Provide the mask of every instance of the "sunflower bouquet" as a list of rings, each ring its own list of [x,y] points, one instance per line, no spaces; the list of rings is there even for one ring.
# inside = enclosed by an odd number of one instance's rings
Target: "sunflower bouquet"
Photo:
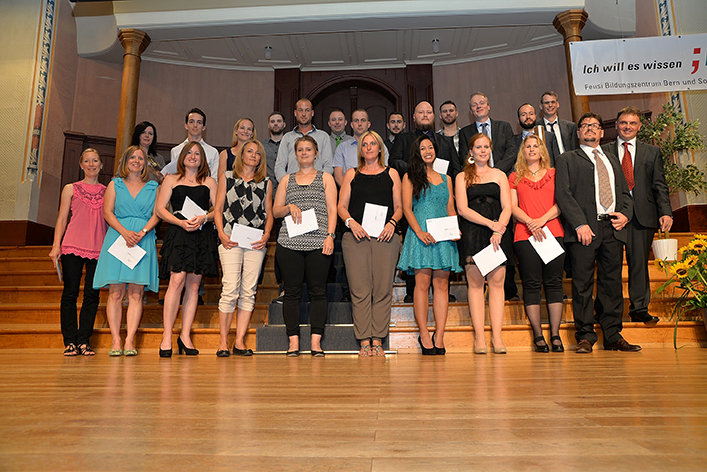
[[[707,308],[707,235],[697,234],[693,240],[679,250],[680,256],[677,261],[671,263],[660,259],[656,259],[656,266],[666,271],[670,278],[655,291],[659,294],[671,285],[674,293],[681,291],[671,314],[671,320],[675,318],[674,344],[676,347],[677,324],[682,313]]]

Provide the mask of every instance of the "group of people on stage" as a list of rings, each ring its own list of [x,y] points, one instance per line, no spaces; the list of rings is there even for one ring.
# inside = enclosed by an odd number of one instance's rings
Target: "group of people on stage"
[[[365,109],[352,113],[353,136],[345,135],[346,118],[340,109],[330,115],[331,135],[314,128],[312,103],[305,99],[296,102],[294,130],[284,134],[285,117],[275,111],[268,119],[269,140],[258,141],[253,121],[243,117],[234,126],[232,144],[220,154],[202,139],[207,116],[196,107],[186,114],[187,140],[172,149],[170,164],[155,152],[156,127],[147,121],[136,126],[131,146],[121,155],[115,177],[106,188],[97,181],[103,161],[94,149],[85,149],[79,161],[85,179],[64,187],[50,258],[61,261],[65,286],[60,309],[66,356],[95,354],[89,343],[102,286],[109,286],[106,314],[112,337],[111,356],[137,356],[135,337],[142,313],[143,290],[159,291],[158,278],[170,281],[164,299],[164,332],[159,357],[172,357],[173,326],[181,303],[182,326],[176,342],[180,354],[198,355],[190,336],[204,277],[218,277],[220,259],[223,286],[219,306],[219,357],[254,354],[244,345],[268,241],[278,222],[276,273],[281,278],[283,311],[288,339],[287,357],[300,356],[300,303],[305,281],[310,300],[311,356],[323,358],[322,340],[328,311],[326,285],[338,227],[344,231],[341,243],[360,357],[384,356],[383,343],[389,332],[395,268],[407,273],[422,355],[444,355],[450,272],[466,272],[468,304],[475,335],[474,353],[485,354],[485,285],[487,287],[493,353],[507,353],[502,334],[505,301],[515,288],[515,258],[521,275],[525,311],[532,327],[534,349],[539,352],[564,352],[559,330],[563,311],[563,271],[571,269],[577,353],[592,352],[595,318],[603,329],[605,350],[640,351],[621,337],[623,306],[621,287],[622,250],[626,247],[632,320],[652,325],[658,320],[647,312],[650,295],[646,264],[655,228],[670,229],[672,217],[660,154],[654,147],[635,141],[640,125],[640,110],[628,106],[617,114],[618,141],[600,147],[604,126],[600,115],[585,113],[576,125],[557,118],[558,101],[554,91],[541,95],[542,121],[529,102],[518,108],[518,120],[523,132],[514,136],[509,123],[489,119],[490,103],[483,93],[473,93],[469,105],[476,122],[462,128],[456,127],[456,105],[447,100],[440,108],[444,128],[434,133],[435,113],[430,103],[421,101],[414,110],[412,131],[405,132],[401,113],[390,113],[387,140],[371,130]],[[430,219],[457,217],[459,233],[438,242],[431,234]],[[535,247],[546,238],[556,239],[565,252],[544,262]],[[479,267],[482,250],[502,251],[506,261],[483,273]],[[129,248],[139,246],[145,253],[133,266],[117,255],[119,245]],[[551,342],[544,339],[541,323],[541,290],[544,286]],[[162,221],[169,223],[157,263],[154,228]],[[76,303],[84,264],[86,275],[83,306],[77,324]],[[127,291],[127,337],[121,341],[122,304]],[[428,329],[429,288],[433,289],[434,333]],[[231,351],[228,336],[236,313],[236,338]],[[246,245],[242,241],[244,229],[257,230]],[[592,298],[595,266],[597,287],[596,301]]]

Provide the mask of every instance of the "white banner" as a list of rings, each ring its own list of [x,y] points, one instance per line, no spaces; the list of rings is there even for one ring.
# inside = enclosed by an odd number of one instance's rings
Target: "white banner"
[[[600,95],[679,91],[684,90],[707,90],[707,34],[690,35],[574,42],[570,43],[570,49],[574,86],[576,95]]]

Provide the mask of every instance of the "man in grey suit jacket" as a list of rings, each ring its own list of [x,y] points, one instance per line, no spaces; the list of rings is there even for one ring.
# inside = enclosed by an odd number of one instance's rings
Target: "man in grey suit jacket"
[[[471,137],[478,133],[484,133],[490,136],[493,144],[492,156],[490,165],[501,170],[509,175],[512,171],[516,158],[516,152],[513,129],[508,122],[490,119],[489,115],[491,107],[487,96],[480,92],[474,92],[470,98],[470,109],[475,119],[474,123],[466,126],[459,131],[459,156],[462,163],[467,160],[469,151],[468,145]]]
[[[650,283],[648,269],[649,254],[656,229],[667,231],[671,228],[673,220],[668,187],[665,181],[663,161],[660,148],[638,141],[636,137],[641,127],[640,112],[636,107],[630,106],[619,111],[616,121],[618,139],[601,147],[606,151],[619,157],[634,203],[634,217],[627,226],[627,238],[625,250],[629,274],[628,282],[630,301],[629,315],[632,322],[642,322],[651,327],[658,322],[659,318],[648,314],[648,306],[650,302]]]
[[[560,120],[557,114],[560,104],[557,94],[553,91],[547,91],[542,94],[540,103],[540,107],[543,112],[544,117],[542,123],[545,127],[547,131],[551,132],[555,135],[560,153],[576,149],[579,147],[576,123],[561,119]]]
[[[622,252],[627,232],[624,228],[633,215],[633,205],[623,172],[616,156],[602,151],[600,141],[603,136],[603,122],[599,115],[589,112],[581,117],[578,123],[578,133],[580,148],[560,155],[556,163],[556,180],[555,197],[564,217],[565,245],[573,270],[572,288],[573,300],[573,312],[576,330],[575,336],[578,342],[577,353],[590,353],[598,337],[594,329],[595,317],[593,311],[593,304],[604,336],[604,350],[637,351],[642,347],[630,344],[621,337],[623,306],[622,283]],[[595,304],[592,296],[595,268],[597,268],[597,294]]]

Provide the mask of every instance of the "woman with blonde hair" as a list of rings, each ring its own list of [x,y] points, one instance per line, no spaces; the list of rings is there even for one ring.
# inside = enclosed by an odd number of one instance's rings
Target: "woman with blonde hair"
[[[105,193],[103,215],[109,226],[101,251],[97,265],[93,285],[96,289],[109,285],[109,295],[106,307],[106,314],[112,338],[112,343],[109,353],[110,357],[123,355],[120,333],[122,318],[122,301],[126,291],[126,283],[128,292],[127,329],[124,352],[126,356],[137,356],[135,338],[142,314],[143,306],[143,293],[145,288],[157,293],[159,288],[154,228],[160,219],[154,214],[155,201],[158,189],[158,182],[150,180],[144,152],[137,146],[129,146],[122,155],[117,165],[117,175],[108,185]],[[132,269],[118,258],[109,250],[120,237],[128,248],[138,246],[144,250],[145,254]]]
[[[80,153],[79,166],[84,174],[84,179],[65,186],[61,194],[59,213],[55,227],[53,247],[49,255],[56,269],[60,258],[64,287],[61,300],[61,329],[65,347],[64,356],[74,356],[78,355],[91,356],[95,354],[89,343],[92,334],[100,296],[99,290],[93,288],[93,280],[99,254],[106,232],[106,223],[103,216],[103,203],[106,186],[98,182],[98,177],[103,165],[102,159],[95,149],[89,148]],[[84,265],[86,270],[82,307],[77,321],[77,302]]]
[[[492,148],[492,143],[489,137],[480,133],[471,137],[469,143],[469,152],[463,172],[456,176],[455,191],[458,212],[461,217],[460,228],[462,235],[459,245],[461,261],[465,268],[468,286],[468,304],[475,335],[474,353],[486,355],[484,284],[486,280],[489,290],[488,299],[493,351],[497,354],[505,354],[507,351],[501,336],[505,304],[504,293],[505,263],[495,268],[484,277],[476,265],[473,256],[490,245],[497,251],[501,250],[508,255],[511,249],[511,241],[508,236],[504,237],[511,215],[511,201],[508,180],[504,172],[489,165]]]
[[[262,144],[254,138],[244,142],[237,155],[232,171],[226,171],[223,178],[219,180],[215,208],[215,222],[220,242],[218,249],[223,275],[223,285],[219,306],[219,320],[220,340],[217,357],[229,357],[228,337],[236,306],[238,309],[236,319],[236,337],[233,347],[233,354],[240,356],[252,356],[253,352],[245,346],[245,339],[254,307],[259,274],[267,251],[267,245],[273,225],[272,204],[272,184],[267,176],[266,155]],[[230,238],[236,225],[245,226],[263,231],[262,236],[249,246],[242,247]]]
[[[397,225],[402,216],[402,203],[401,182],[397,171],[385,165],[385,147],[382,139],[375,131],[367,131],[361,137],[358,144],[358,167],[347,171],[343,178],[338,205],[338,213],[347,229],[342,238],[342,247],[350,291],[355,335],[360,343],[359,357],[384,356],[382,341],[387,337],[391,314],[392,289],[396,264],[401,245],[400,237],[396,232]],[[385,225],[379,235],[369,235],[362,225],[365,208],[368,203],[386,207]]]
[[[237,154],[245,142],[250,139],[257,139],[257,134],[254,123],[250,118],[244,117],[238,120],[234,126],[232,138],[231,147],[222,151],[219,156],[219,164],[218,173],[219,177],[223,172],[232,170]]]
[[[509,176],[513,215],[516,220],[514,235],[514,251],[518,258],[523,287],[523,296],[526,314],[531,324],[534,335],[533,343],[536,352],[549,352],[549,348],[543,336],[540,319],[541,287],[544,283],[547,307],[549,316],[552,352],[564,352],[559,332],[563,308],[562,273],[565,259],[564,254],[545,264],[530,243],[530,238],[540,241],[545,238],[543,231],[544,226],[562,245],[564,233],[563,226],[559,219],[560,210],[555,201],[555,169],[550,167],[550,158],[544,142],[538,136],[530,134],[526,137],[521,144],[516,163],[516,171]]]

